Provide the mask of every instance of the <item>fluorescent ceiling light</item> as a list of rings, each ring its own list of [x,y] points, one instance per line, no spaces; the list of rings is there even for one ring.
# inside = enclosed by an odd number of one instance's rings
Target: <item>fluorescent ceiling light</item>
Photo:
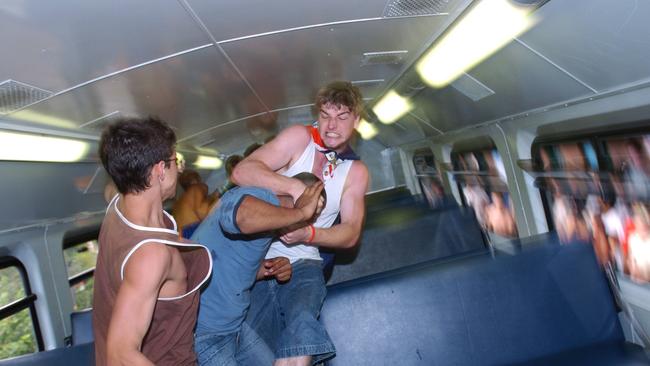
[[[393,90],[390,90],[372,109],[382,123],[389,124],[396,121],[405,114],[410,111],[413,107],[409,100],[406,98],[402,97]]]
[[[431,86],[439,88],[443,87],[491,55],[534,25],[535,21],[533,17],[529,15],[529,9],[515,6],[509,0],[482,0],[439,41],[433,47],[416,65],[416,69],[424,81]]]
[[[363,139],[365,140],[369,140],[375,137],[378,133],[378,131],[376,127],[365,120],[363,119],[362,118],[357,128],[357,130],[360,134]]]
[[[194,164],[197,168],[206,169],[218,169],[223,165],[223,161],[217,157],[210,157],[202,155],[199,155],[197,159]]]
[[[22,110],[8,115],[8,118],[31,122],[51,126],[63,128],[76,128],[79,126],[77,124],[70,120],[51,116],[29,110]]]
[[[17,133],[0,131],[0,160],[19,161],[65,162],[72,162],[81,160],[85,155],[90,145],[86,142],[70,139]]]

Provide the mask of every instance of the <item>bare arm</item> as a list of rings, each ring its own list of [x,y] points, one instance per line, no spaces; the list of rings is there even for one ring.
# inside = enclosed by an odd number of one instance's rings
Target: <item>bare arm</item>
[[[362,162],[358,161],[353,163],[347,178],[341,199],[341,207],[340,211],[341,219],[341,223],[328,228],[315,228],[315,234],[311,244],[329,248],[350,248],[356,245],[359,240],[365,216],[365,194],[367,190],[369,178],[367,168]],[[306,243],[309,239],[311,235],[311,228],[306,226],[284,235],[280,238],[287,244],[302,243]]]
[[[308,130],[303,126],[293,126],[284,130],[275,138],[262,146],[238,164],[233,171],[231,178],[234,183],[241,186],[252,186],[266,188],[277,194],[290,195],[296,200],[305,188],[304,184],[296,179],[285,177],[275,172],[288,167],[294,160],[298,158],[311,139]]]
[[[154,365],[141,352],[142,341],[150,325],[159,291],[167,277],[171,261],[171,255],[165,246],[149,244],[139,249],[130,257],[125,268],[123,281],[118,292],[108,331],[107,342],[107,363],[113,365]]]
[[[271,204],[252,196],[245,196],[238,209],[237,208],[236,219],[237,225],[242,233],[249,234],[279,229],[296,223],[309,220],[313,217],[318,205],[320,194],[323,188],[323,184],[319,182],[305,189],[293,208],[287,208]]]

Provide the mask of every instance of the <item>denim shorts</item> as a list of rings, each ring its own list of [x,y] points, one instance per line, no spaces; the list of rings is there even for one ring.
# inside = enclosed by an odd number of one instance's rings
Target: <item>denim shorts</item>
[[[251,305],[245,322],[274,350],[276,358],[282,358],[311,355],[314,364],[333,357],[335,353],[335,348],[325,328],[318,320],[321,308],[326,295],[326,291],[321,261],[315,260],[298,260],[292,264],[292,279],[282,285],[273,280],[256,282],[251,293]]]
[[[267,345],[248,324],[243,323],[239,331],[226,335],[218,335],[209,333],[197,334],[195,338],[195,351],[197,355],[198,364],[209,366],[256,366],[273,365],[275,357],[273,352]]]

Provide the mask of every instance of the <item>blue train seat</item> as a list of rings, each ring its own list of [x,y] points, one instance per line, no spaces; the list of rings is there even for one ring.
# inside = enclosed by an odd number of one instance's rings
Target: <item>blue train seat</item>
[[[72,346],[93,342],[94,340],[93,330],[92,323],[92,309],[87,309],[85,310],[71,313],[72,337]]]
[[[487,252],[467,255],[452,260],[423,263],[330,286],[321,317],[337,349],[336,356],[327,365],[467,365],[549,364],[632,365],[650,363],[641,348],[625,342],[608,284],[596,261],[592,247],[587,245],[560,246],[555,240],[544,237],[541,243],[524,245],[516,255],[501,254],[494,257]]]

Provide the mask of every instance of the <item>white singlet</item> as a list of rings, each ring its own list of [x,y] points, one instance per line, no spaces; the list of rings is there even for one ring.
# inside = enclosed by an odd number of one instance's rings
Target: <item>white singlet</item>
[[[340,212],[340,201],[343,189],[350,168],[354,160],[345,160],[336,166],[329,179],[325,179],[324,183],[327,197],[327,202],[325,207],[314,223],[314,227],[319,228],[330,228]],[[292,264],[299,259],[305,259],[322,260],[317,246],[300,244],[286,245],[278,240],[273,242],[266,255],[266,259],[282,256],[287,257]],[[291,167],[281,174],[285,176],[290,177],[302,172],[312,172],[315,153],[321,153],[317,151],[318,146],[311,137],[310,141],[300,157]]]

